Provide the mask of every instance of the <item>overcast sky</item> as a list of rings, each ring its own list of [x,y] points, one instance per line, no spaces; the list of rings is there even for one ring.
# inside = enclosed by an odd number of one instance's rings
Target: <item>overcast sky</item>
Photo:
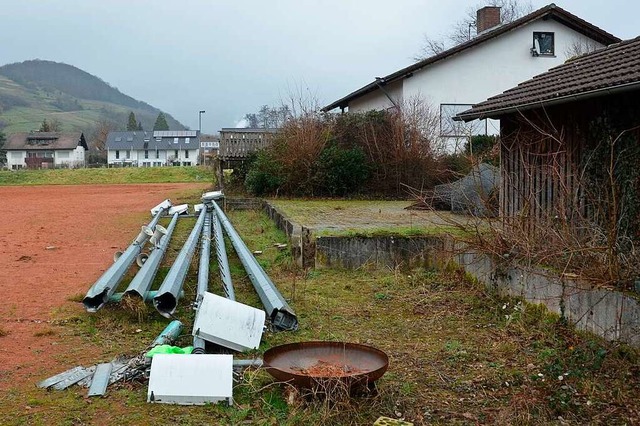
[[[445,34],[448,25],[462,18],[467,10],[479,1],[443,0],[68,0],[0,0],[0,62],[4,64],[38,58],[71,64],[99,77],[127,94],[168,112],[193,129],[198,128],[198,110],[207,110],[202,119],[203,132],[212,133],[223,127],[232,127],[248,112],[255,112],[262,104],[277,105],[290,93],[300,91],[310,94],[324,105],[371,81],[375,76],[383,76],[411,63],[411,57],[418,53],[424,33],[435,38]],[[564,0],[555,4],[623,39],[638,36],[640,3],[635,0]],[[533,0],[533,7],[538,8],[549,3]]]

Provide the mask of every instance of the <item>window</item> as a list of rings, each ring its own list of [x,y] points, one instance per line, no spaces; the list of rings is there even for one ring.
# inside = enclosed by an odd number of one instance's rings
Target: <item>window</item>
[[[456,121],[452,119],[458,114],[471,108],[473,104],[440,104],[440,136],[447,137],[466,137],[478,135],[487,135],[487,120],[476,120],[469,122]]]
[[[177,159],[179,156],[179,151],[177,150],[175,150],[174,157]]]
[[[185,156],[183,157],[188,158],[189,158],[189,151],[187,150],[185,150]]]
[[[148,150],[144,150],[144,158],[147,159],[149,158],[149,152]]]
[[[59,151],[58,154],[58,158],[61,159],[68,159],[70,156],[70,152],[66,151]]]
[[[190,138],[188,137],[185,138],[185,142],[186,144],[190,143]]]
[[[179,142],[179,138],[177,137],[175,137],[174,140],[174,144],[177,144]]]
[[[127,150],[125,151],[126,155],[126,159],[130,159],[130,150]]]
[[[540,55],[541,56],[554,56],[555,53],[554,48],[554,32],[533,32],[533,48],[534,56]]]
[[[156,154],[155,158],[158,159],[160,158],[159,150],[157,148],[156,150]]]
[[[120,158],[120,152],[121,151],[117,150],[115,152],[115,158],[118,159]]]

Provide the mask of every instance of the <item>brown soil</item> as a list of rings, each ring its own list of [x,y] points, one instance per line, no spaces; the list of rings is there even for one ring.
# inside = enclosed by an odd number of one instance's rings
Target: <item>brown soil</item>
[[[146,184],[142,185],[41,186],[25,187],[0,187],[0,205],[3,209],[0,232],[0,392],[28,381],[35,382],[77,365],[93,364],[92,353],[100,348],[83,347],[81,351],[76,350],[82,345],[78,336],[58,336],[54,321],[60,319],[60,313],[86,315],[81,304],[69,300],[85,294],[89,287],[111,264],[114,251],[125,248],[133,239],[141,226],[150,220],[149,209],[167,197],[175,202],[199,189],[205,189],[205,184]]]
[[[338,365],[320,360],[318,363],[308,368],[301,370],[303,374],[311,377],[322,378],[335,378],[352,376],[361,373],[361,370],[347,365]]]

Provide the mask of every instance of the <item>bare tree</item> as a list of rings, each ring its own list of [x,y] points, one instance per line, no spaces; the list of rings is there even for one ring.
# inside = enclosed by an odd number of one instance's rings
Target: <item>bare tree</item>
[[[418,53],[412,58],[417,62],[430,57],[438,54],[446,50],[446,46],[444,41],[431,38],[425,34],[423,37],[423,44]]]
[[[472,38],[477,35],[476,26],[476,17],[477,10],[485,6],[497,6],[501,8],[501,23],[509,23],[533,11],[533,7],[530,1],[526,0],[494,0],[487,4],[480,3],[467,9],[463,18],[453,24],[450,30],[446,35],[436,38],[425,35],[423,45],[418,53],[412,58],[417,62],[439,53],[447,49],[458,45],[468,41]]]
[[[581,38],[573,41],[565,50],[565,55],[567,59],[571,59],[589,53],[593,52],[601,47],[601,45],[595,41],[587,38]]]
[[[92,147],[97,151],[105,151],[107,137],[110,132],[118,130],[117,124],[111,121],[106,120],[102,120],[97,123],[95,129],[91,132],[89,140],[93,142]]]

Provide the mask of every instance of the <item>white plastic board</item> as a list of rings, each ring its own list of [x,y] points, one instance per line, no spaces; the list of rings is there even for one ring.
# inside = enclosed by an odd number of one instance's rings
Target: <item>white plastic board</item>
[[[264,311],[229,299],[206,292],[197,310],[194,325],[194,335],[200,337],[205,340],[237,351],[243,351],[258,348],[264,328],[266,316]]]
[[[210,355],[157,354],[152,359],[147,397],[147,402],[186,405],[200,405],[225,401],[232,405],[233,371],[233,355]]]

